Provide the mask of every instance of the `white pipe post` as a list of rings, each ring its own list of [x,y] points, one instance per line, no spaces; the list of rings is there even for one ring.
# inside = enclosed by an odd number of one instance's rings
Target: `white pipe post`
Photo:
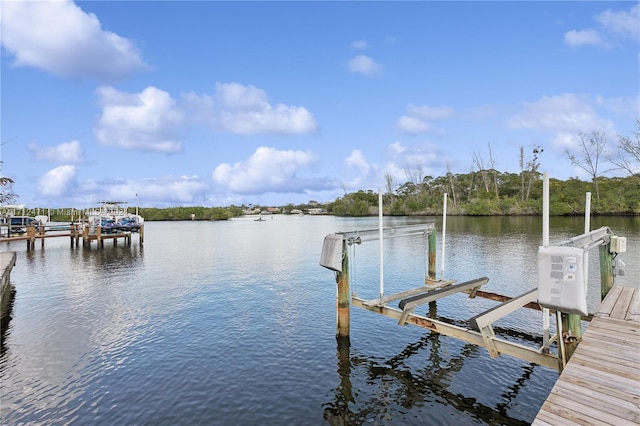
[[[440,280],[444,280],[445,263],[446,241],[446,228],[447,206],[447,198],[448,194],[444,192],[443,206],[443,210],[442,233],[442,244],[441,275]]]
[[[590,232],[590,221],[591,199],[591,193],[586,191],[585,210],[585,223],[584,234]],[[589,253],[590,252],[586,251],[583,259],[584,263],[584,274],[583,272],[585,291],[588,287],[589,261]]]
[[[545,247],[549,246],[549,177],[546,171],[543,176],[543,246]],[[548,348],[550,337],[549,327],[550,329],[550,314],[548,308],[542,308],[543,322],[543,347]],[[557,338],[561,341],[562,337],[560,334]],[[561,325],[556,329],[561,331]],[[558,331],[559,334],[562,332]]]
[[[384,257],[383,253],[384,249],[383,236],[383,210],[382,191],[383,190],[379,189],[379,235],[380,263],[380,303],[382,304],[383,297],[384,293]]]

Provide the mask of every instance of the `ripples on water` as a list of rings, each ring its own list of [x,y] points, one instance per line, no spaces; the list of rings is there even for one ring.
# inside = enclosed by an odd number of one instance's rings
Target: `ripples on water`
[[[530,424],[558,376],[556,372],[506,356],[491,360],[485,349],[414,327],[399,327],[394,320],[352,308],[351,341],[335,340],[335,281],[333,273],[318,265],[324,235],[338,231],[375,228],[378,220],[278,216],[259,224],[249,219],[215,222],[146,223],[144,248],[135,237],[132,246],[106,244],[103,249],[70,248],[67,239],[47,240],[44,248],[26,252],[22,243],[2,247],[19,253],[11,278],[16,290],[9,323],[3,322],[0,364],[2,424],[365,424]],[[536,255],[540,222],[537,218],[449,218],[445,275],[460,281],[487,275],[491,279],[485,290],[514,296],[536,286]],[[385,240],[385,288],[387,293],[419,286],[426,272],[426,247],[418,238]],[[356,246],[352,285],[361,297],[377,297],[378,288],[377,242]],[[492,302],[456,295],[440,301],[430,314],[462,326],[472,316],[493,306]],[[495,324],[513,339],[526,343],[539,338],[540,313],[522,310]],[[579,221],[552,222],[552,242],[580,233]],[[634,218],[618,223],[630,249],[639,243],[638,222]],[[590,307],[597,306],[597,259],[591,262],[596,290],[590,289]],[[428,219],[386,218],[387,224],[424,223]],[[626,278],[638,281],[639,271],[632,266]],[[438,275],[441,265],[438,247]]]

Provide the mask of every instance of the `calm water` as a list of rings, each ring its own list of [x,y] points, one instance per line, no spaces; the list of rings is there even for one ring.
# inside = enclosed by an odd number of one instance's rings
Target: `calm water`
[[[0,247],[19,253],[11,278],[16,291],[9,322],[3,323],[0,359],[0,412],[3,424],[244,424],[526,424],[532,421],[558,376],[555,371],[506,356],[491,360],[486,350],[412,326],[399,327],[394,320],[353,307],[350,343],[335,341],[335,281],[333,272],[318,266],[324,236],[332,232],[376,228],[377,218],[292,217],[276,216],[261,223],[246,218],[223,222],[148,222],[145,227],[145,244],[141,247],[136,236],[131,247],[106,243],[104,249],[70,249],[68,239],[50,239],[28,253],[23,242]],[[445,276],[459,281],[488,275],[486,290],[514,296],[536,286],[536,252],[541,240],[540,218],[449,218],[448,222]],[[419,237],[385,240],[385,291],[389,293],[419,286],[425,276],[426,245]],[[606,225],[627,238],[626,275],[617,282],[628,285],[640,283],[640,217],[592,219],[592,228]],[[378,242],[357,245],[352,255],[352,286],[361,298],[378,296]],[[490,301],[454,296],[438,302],[436,316],[458,324],[494,305]],[[519,311],[496,324],[508,335],[527,344],[540,336],[540,313]],[[552,219],[551,243],[583,232],[582,219]],[[598,304],[599,290],[597,249],[591,259],[590,305],[592,312]],[[440,218],[385,218],[385,226],[435,221],[438,232],[438,277],[440,273]]]

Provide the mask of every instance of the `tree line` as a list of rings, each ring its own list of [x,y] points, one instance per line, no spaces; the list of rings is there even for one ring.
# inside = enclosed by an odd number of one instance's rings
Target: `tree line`
[[[544,150],[537,145],[529,153],[521,146],[518,155],[519,173],[499,172],[490,144],[487,158],[480,152],[473,152],[469,173],[452,173],[447,161],[447,174],[436,177],[426,175],[420,163],[405,169],[406,181],[397,185],[391,175],[385,175],[384,215],[439,215],[443,212],[444,194],[448,194],[447,213],[454,215],[539,215],[542,211],[542,175],[539,171]],[[591,203],[592,214],[640,215],[640,118],[632,137],[619,135],[615,149],[611,152],[604,132],[594,131],[590,134],[580,134],[577,154],[565,149],[565,155],[571,164],[582,169],[590,178],[589,182],[575,177],[566,180],[550,179],[550,215],[575,215],[584,213],[585,192],[595,193]],[[314,201],[304,204],[282,206],[282,212],[289,212],[294,209],[305,211],[311,208],[325,208],[329,214],[344,216],[364,216],[377,214],[378,194],[372,190],[358,190],[325,204]],[[233,206],[226,207],[195,207],[139,208],[139,213],[147,220],[224,220],[241,216],[247,206]],[[0,176],[0,205],[14,201],[18,196],[11,191],[12,179]],[[59,210],[52,216],[51,221],[68,221],[82,212],[74,209],[72,214]],[[625,177],[606,177],[613,171],[624,172]],[[30,209],[29,213],[47,209]],[[254,209],[263,207],[250,205]]]
[[[519,173],[500,172],[497,168],[490,144],[487,159],[479,152],[473,152],[469,173],[453,174],[447,162],[447,174],[437,177],[425,175],[421,163],[405,170],[407,181],[396,186],[392,176],[385,175],[384,215],[428,215],[441,214],[443,210],[444,194],[448,194],[447,213],[455,215],[539,215],[542,211],[542,175],[539,170],[543,149],[536,145],[528,154],[522,146],[518,155],[520,169]],[[583,170],[591,178],[590,183],[576,177],[565,180],[550,179],[550,214],[557,215],[584,214],[585,192],[595,193],[591,206],[593,214],[640,214],[640,120],[638,118],[633,138],[618,134],[618,142],[613,154],[608,149],[606,135],[598,131],[579,135],[578,154],[565,149],[565,154],[571,164]],[[362,190],[346,194],[328,205],[327,209],[334,214],[348,216],[365,216],[377,213],[378,194],[370,190]],[[625,177],[606,177],[612,171],[624,172]]]

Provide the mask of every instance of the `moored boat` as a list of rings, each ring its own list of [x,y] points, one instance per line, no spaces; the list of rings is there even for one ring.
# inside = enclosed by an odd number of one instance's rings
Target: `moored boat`
[[[144,220],[141,215],[128,213],[127,208],[122,206],[126,202],[116,201],[102,201],[99,207],[90,209],[85,212],[86,219],[90,226],[95,227],[100,226],[103,232],[109,233],[122,231],[139,232]]]

